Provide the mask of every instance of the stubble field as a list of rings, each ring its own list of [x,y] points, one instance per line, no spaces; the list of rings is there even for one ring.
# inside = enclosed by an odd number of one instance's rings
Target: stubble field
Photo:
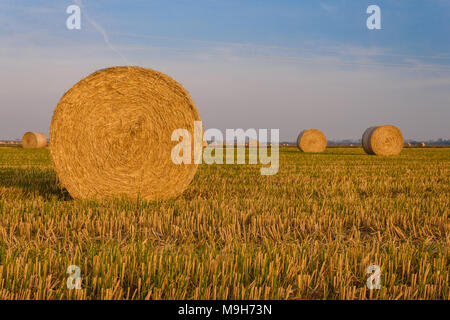
[[[322,154],[303,154],[292,148],[280,149],[280,170],[276,176],[260,176],[259,165],[201,165],[195,178],[183,195],[174,200],[148,203],[123,201],[93,202],[74,200],[60,187],[47,150],[29,150],[18,148],[0,148],[0,299],[450,299],[449,270],[450,226],[449,221],[450,149],[404,149],[399,157],[381,157],[365,155],[361,148],[329,148]],[[81,269],[82,290],[67,289],[67,267],[74,264]],[[368,290],[366,270],[372,264],[381,268],[381,290]]]

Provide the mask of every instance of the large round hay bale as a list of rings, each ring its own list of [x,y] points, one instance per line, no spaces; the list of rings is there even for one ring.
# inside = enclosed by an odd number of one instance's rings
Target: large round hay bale
[[[325,136],[320,130],[316,129],[309,129],[301,132],[297,139],[297,147],[303,152],[309,152],[316,153],[323,152],[327,145],[327,141]]]
[[[426,144],[424,142],[420,142],[416,145],[419,147],[425,147]]]
[[[391,125],[384,125],[382,126],[376,126],[368,128],[364,133],[362,137],[362,145],[364,150],[367,154],[388,156],[391,155],[398,155],[401,151],[403,147],[403,137],[401,131],[397,128]]]
[[[26,132],[23,137],[21,143],[23,148],[45,148],[47,145],[47,138],[44,133],[30,132]]]
[[[180,142],[170,141],[173,131],[181,128],[189,131],[191,138],[191,147],[194,148],[194,121],[201,121],[197,110],[188,92],[177,82],[165,74],[149,69],[137,67],[114,67],[98,71],[77,83],[61,98],[54,112],[50,130],[50,141],[51,157],[61,183],[74,198],[89,199],[102,199],[121,198],[155,200],[171,198],[181,194],[192,180],[198,167],[193,161],[194,154],[191,148],[191,164],[175,164],[171,156],[172,148]]]

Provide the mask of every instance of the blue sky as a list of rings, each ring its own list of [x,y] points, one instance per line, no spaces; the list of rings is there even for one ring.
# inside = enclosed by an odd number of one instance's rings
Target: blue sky
[[[66,8],[76,1],[34,1],[2,0],[0,6],[0,139],[19,138],[26,130],[48,131],[53,110],[62,94],[83,77],[98,69],[115,65],[129,64],[152,68],[167,73],[183,84],[195,100],[206,128],[280,128],[280,139],[293,141],[301,129],[316,127],[322,129],[329,139],[358,138],[367,126],[390,123],[398,126],[409,139],[450,138],[450,18],[450,0],[419,0],[254,1],[207,0],[175,1],[150,1],[82,0],[82,30],[67,30],[65,24],[67,17]],[[371,3],[381,7],[381,30],[367,30],[366,25],[366,9]],[[113,49],[106,44],[103,36],[91,21],[99,25],[107,34]]]

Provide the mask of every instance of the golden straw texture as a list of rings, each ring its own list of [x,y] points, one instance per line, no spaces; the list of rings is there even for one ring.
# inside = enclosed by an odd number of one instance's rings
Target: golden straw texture
[[[55,110],[50,129],[50,141],[51,157],[61,183],[74,198],[89,199],[106,199],[123,197],[134,199],[156,200],[174,197],[182,193],[194,177],[198,164],[173,164],[171,156],[172,148],[180,142],[171,140],[172,131],[180,128],[188,130],[193,140],[194,134],[194,121],[201,121],[197,110],[187,91],[178,83],[168,76],[154,70],[137,67],[114,67],[98,71],[77,83],[62,97]]]
[[[298,137],[297,141],[297,145],[299,149],[303,152],[311,152],[316,153],[323,152],[327,145],[326,137],[320,130],[316,129],[309,129],[301,132]]]
[[[393,155],[397,155],[402,151],[404,140],[401,131],[397,128],[391,125],[384,125],[382,126],[376,126],[366,129],[362,137],[362,145],[364,150],[367,154],[376,155],[382,155],[386,156]]]
[[[45,148],[47,145],[47,138],[44,133],[30,132],[26,132],[23,137],[21,143],[23,148]]]

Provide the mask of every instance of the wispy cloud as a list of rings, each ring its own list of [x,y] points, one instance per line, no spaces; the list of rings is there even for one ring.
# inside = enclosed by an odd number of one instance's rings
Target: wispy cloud
[[[335,7],[332,5],[322,2],[320,2],[320,7],[329,13],[334,13],[336,11],[336,7]]]
[[[110,41],[108,34],[106,32],[103,27],[92,18],[88,15],[87,10],[84,10],[83,13],[86,18],[94,27],[103,37],[105,42],[109,47],[109,48],[120,56],[124,61],[126,65],[131,65],[126,57],[118,50],[114,47]],[[82,8],[84,8],[82,1],[83,0],[74,0],[76,4]]]
[[[176,37],[176,32],[163,36],[156,34],[135,34],[136,30],[124,28],[105,31],[99,23],[91,18],[83,6],[82,17],[90,24],[80,32],[67,31],[64,25],[64,4],[51,17],[32,14],[26,17],[32,24],[23,24],[19,18],[10,18],[13,27],[9,33],[3,33],[0,51],[0,138],[18,138],[26,128],[45,132],[49,126],[53,110],[62,94],[78,81],[96,70],[128,61],[125,56],[138,65],[155,69],[168,74],[184,85],[190,92],[200,111],[206,127],[229,128],[280,128],[281,140],[289,140],[297,136],[299,128],[313,126],[326,129],[326,135],[333,139],[357,138],[366,127],[376,124],[392,123],[399,126],[407,138],[425,139],[450,137],[448,124],[450,96],[450,57],[433,50],[430,55],[415,55],[413,51],[402,51],[391,46],[366,46],[325,39],[297,42],[297,46],[277,45],[252,39],[247,42],[225,41],[219,36],[210,41],[198,34]],[[0,18],[13,15],[0,11]],[[100,32],[107,46],[97,38]],[[46,81],[41,81],[44,73]],[[82,1],[76,1],[82,7]]]

